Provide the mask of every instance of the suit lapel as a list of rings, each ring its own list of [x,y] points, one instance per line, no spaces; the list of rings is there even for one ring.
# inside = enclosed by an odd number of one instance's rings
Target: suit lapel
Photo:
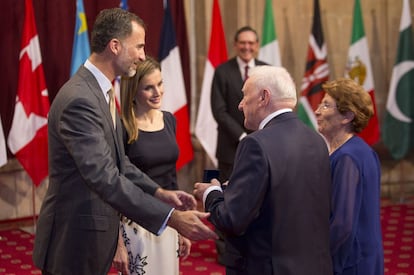
[[[124,147],[122,137],[122,123],[119,117],[117,111],[116,114],[116,129],[114,129],[114,131],[116,134],[115,136],[116,146],[118,157],[120,161],[120,166],[122,166],[123,165],[121,159],[122,161],[122,156],[126,155],[125,154],[124,151]]]
[[[101,108],[103,114],[106,119],[107,125],[111,130],[114,141],[115,146],[117,155],[119,160],[121,160],[121,153],[120,149],[122,145],[122,139],[121,122],[116,111],[116,130],[113,126],[112,115],[111,117],[109,106],[94,75],[87,69],[83,66],[81,66],[78,72],[80,76],[86,79],[86,81],[90,87],[93,94],[97,99],[99,104],[100,110]]]
[[[231,74],[231,77],[235,83],[243,83],[243,80],[236,58],[231,59],[231,60],[230,66],[231,64],[231,69],[229,73]]]

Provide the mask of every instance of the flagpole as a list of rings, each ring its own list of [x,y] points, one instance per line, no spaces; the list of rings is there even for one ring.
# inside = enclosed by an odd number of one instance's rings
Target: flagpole
[[[31,186],[32,184],[32,199],[33,215],[33,232],[35,235],[36,231],[36,210],[35,193],[35,186],[32,182]]]
[[[195,27],[196,23],[195,16],[195,7],[194,0],[190,0],[190,31],[189,29],[190,35],[189,51],[190,55],[190,68],[197,68],[196,59],[196,42]],[[190,70],[191,94],[191,103],[190,101],[191,106],[190,129],[192,135],[195,131],[195,125],[197,113],[197,109],[196,98],[197,97],[196,90],[197,85],[196,80],[196,74],[195,70]]]
[[[400,173],[399,190],[399,196],[398,201],[400,204],[404,204],[405,203],[405,199],[404,192],[405,191],[404,184],[405,186],[404,182],[405,176],[403,164],[403,160],[400,160],[399,163],[400,169]]]

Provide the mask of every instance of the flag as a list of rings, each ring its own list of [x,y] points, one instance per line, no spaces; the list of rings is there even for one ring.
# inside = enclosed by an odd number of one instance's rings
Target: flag
[[[275,28],[273,12],[272,4],[272,0],[266,0],[263,21],[263,25],[262,40],[258,58],[263,61],[271,65],[276,66],[281,66],[280,51],[276,33]]]
[[[176,38],[169,0],[165,1],[164,15],[161,33],[159,54],[159,58],[161,61],[161,66],[164,88],[165,91],[162,103],[162,109],[166,110],[174,114],[177,123],[176,134],[176,138],[180,153],[176,165],[178,170],[193,159],[193,149],[191,141],[191,137],[189,123],[189,111],[186,97],[186,93],[181,63],[179,47],[177,45]]]
[[[48,174],[47,122],[47,117],[49,110],[49,102],[42,62],[39,41],[36,28],[32,2],[32,0],[25,0],[25,15],[19,61],[19,79],[14,114],[10,131],[7,142],[11,152],[13,153],[31,178],[34,183],[37,187]]]
[[[180,50],[180,55],[182,68],[183,72],[184,82],[186,90],[187,100],[190,107],[192,102],[191,93],[191,71],[189,49],[189,42],[187,32],[187,25],[185,13],[185,1],[179,0],[171,0],[170,5],[176,33],[176,39],[177,45]],[[191,111],[190,113],[190,122],[191,120]]]
[[[217,123],[214,118],[211,109],[211,87],[215,68],[222,63],[227,61],[228,57],[223,27],[218,0],[214,0],[213,5],[212,18],[212,22],[208,55],[205,66],[204,75],[201,92],[201,95],[198,112],[195,129],[195,133],[201,144],[215,166],[217,167],[218,163],[215,155],[217,144]]]
[[[2,124],[1,117],[0,118],[0,167],[6,164],[7,162],[7,154],[5,140]]]
[[[78,69],[86,60],[90,54],[90,50],[88,34],[86,16],[84,10],[83,0],[76,0],[76,19],[74,35],[74,39],[72,53],[71,70],[70,75],[72,76]]]
[[[324,40],[319,7],[319,0],[314,0],[314,13],[312,29],[312,33],[310,34],[308,52],[304,78],[303,77],[301,88],[301,97],[300,95],[297,111],[299,118],[306,124],[316,130],[317,126],[316,119],[314,113],[321,101],[324,95],[324,92],[321,85],[329,79],[329,68],[327,60],[327,49]]]
[[[348,53],[348,57],[345,76],[354,80],[360,85],[370,94],[374,109],[374,114],[369,121],[367,127],[358,135],[362,138],[370,145],[372,145],[378,142],[380,137],[380,133],[376,107],[374,88],[374,83],[371,63],[369,53],[369,49],[366,36],[365,35],[363,20],[360,4],[360,0],[355,0],[353,26],[352,30],[351,43]]]
[[[386,112],[382,129],[382,138],[385,145],[389,150],[394,159],[400,159],[406,156],[414,146],[414,123],[413,125],[414,116],[414,49],[411,16],[409,4],[409,0],[403,0],[403,5],[399,33],[400,31],[396,60],[392,73],[388,97],[386,105]]]
[[[128,1],[126,0],[121,0],[120,3],[119,7],[122,9],[127,10],[128,10]]]

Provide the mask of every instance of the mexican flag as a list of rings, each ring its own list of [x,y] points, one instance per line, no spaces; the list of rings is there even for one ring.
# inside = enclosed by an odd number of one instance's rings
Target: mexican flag
[[[403,5],[400,26],[400,35],[398,45],[396,60],[392,73],[388,97],[386,105],[386,112],[382,129],[382,138],[385,145],[389,150],[394,159],[400,159],[406,156],[414,146],[414,54],[414,49],[412,27],[411,17],[409,4],[409,0],[403,0]]]
[[[351,43],[349,50],[345,76],[354,80],[363,87],[370,94],[373,104],[374,110],[374,114],[371,118],[366,127],[359,135],[362,138],[370,145],[372,145],[379,141],[380,134],[377,113],[375,100],[374,85],[371,62],[370,60],[368,43],[365,34],[362,14],[360,4],[360,0],[355,0],[353,26],[352,30]]]
[[[263,21],[263,25],[262,40],[258,58],[263,61],[271,65],[276,66],[280,66],[281,64],[280,55],[280,51],[276,33],[275,28],[273,12],[272,5],[272,0],[266,0]]]

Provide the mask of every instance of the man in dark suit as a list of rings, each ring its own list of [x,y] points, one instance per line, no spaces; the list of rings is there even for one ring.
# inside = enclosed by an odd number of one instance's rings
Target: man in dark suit
[[[251,73],[243,88],[244,96],[238,107],[245,115],[244,125],[249,129],[256,131],[248,135],[240,142],[236,155],[234,169],[224,193],[217,180],[213,179],[211,184],[196,183],[194,187],[194,195],[204,202],[205,210],[210,212],[210,221],[220,230],[226,233],[226,249],[224,257],[227,275],[263,275],[292,274],[299,275],[316,274],[321,275],[332,274],[332,266],[329,250],[330,177],[329,159],[327,147],[321,136],[301,122],[292,110],[297,102],[295,86],[288,72],[280,67],[260,66],[252,69]]]
[[[240,140],[249,132],[243,125],[244,118],[243,113],[238,110],[238,105],[242,98],[242,94],[241,89],[250,69],[258,65],[265,65],[266,63],[255,59],[259,48],[259,39],[255,30],[249,26],[245,26],[236,31],[234,38],[234,47],[236,56],[217,67],[214,74],[211,91],[211,106],[213,115],[218,125],[218,131],[216,155],[218,162],[218,167],[220,171],[219,180],[224,181],[228,180],[232,170],[236,150]]]
[[[217,142],[216,155],[218,162],[219,176],[219,180],[223,182],[228,180],[232,171],[236,150],[240,140],[250,131],[243,126],[244,117],[243,113],[238,110],[238,105],[243,96],[241,90],[244,82],[248,75],[248,71],[256,65],[262,65],[267,64],[255,58],[259,48],[259,39],[256,31],[249,26],[245,26],[237,30],[234,39],[234,49],[237,55],[216,68],[213,79],[211,90],[211,103],[212,113],[217,123]],[[225,249],[224,238],[222,233],[218,229],[216,231],[220,238],[216,240],[216,248],[218,256],[218,263],[224,264],[222,260]]]
[[[168,191],[161,188],[147,176],[130,163],[124,152],[121,123],[118,115],[112,116],[108,104],[110,100],[111,81],[118,75],[134,75],[138,63],[145,59],[145,26],[143,21],[135,15],[121,9],[102,10],[95,21],[91,39],[91,56],[70,80],[59,91],[50,109],[48,125],[49,149],[49,187],[40,212],[35,239],[33,257],[34,263],[46,274],[108,274],[117,246],[120,213],[135,221],[154,234],[161,234],[167,225],[176,229],[183,235],[194,240],[215,237],[214,233],[201,222],[200,218],[205,218],[204,214],[196,211],[184,211],[174,210],[169,204],[179,207],[192,206],[195,202],[191,195],[177,191]]]

